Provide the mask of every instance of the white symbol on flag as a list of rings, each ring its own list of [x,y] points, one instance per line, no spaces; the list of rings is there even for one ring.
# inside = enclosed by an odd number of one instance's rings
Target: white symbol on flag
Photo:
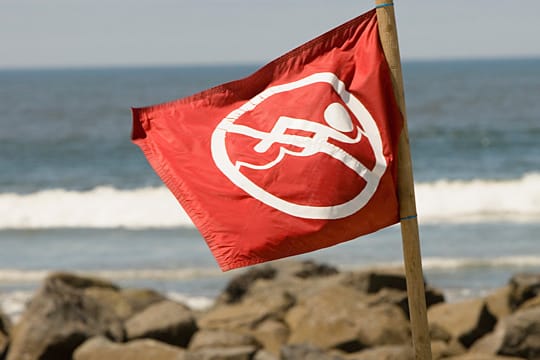
[[[382,150],[382,142],[376,123],[360,101],[345,89],[344,83],[332,73],[318,73],[288,84],[275,86],[267,89],[225,117],[216,128],[212,136],[212,156],[218,168],[236,185],[255,198],[278,210],[297,217],[316,219],[337,219],[351,215],[363,207],[375,193],[380,180],[386,169],[386,162]],[[280,198],[261,188],[239,171],[243,167],[258,170],[266,170],[275,166],[287,156],[309,157],[318,153],[324,153],[341,162],[365,180],[366,186],[352,199],[344,203],[330,206],[313,206],[296,204]],[[362,127],[354,124],[347,110],[342,104],[335,102],[327,106],[324,113],[324,119],[327,125],[304,119],[280,116],[270,132],[260,131],[245,125],[235,124],[236,120],[273,95],[316,83],[329,83],[362,125]],[[238,161],[233,164],[227,153],[225,142],[227,133],[241,134],[260,140],[252,149],[259,153],[267,152],[274,144],[280,145],[279,152],[276,158],[263,165],[259,165]],[[329,142],[330,139],[347,144],[356,144],[365,136],[373,148],[376,162],[373,168],[369,169],[343,149]],[[300,130],[313,134],[310,136],[288,134],[286,130]],[[350,137],[345,134],[356,130],[356,137]],[[282,145],[291,145],[301,150],[295,151]]]

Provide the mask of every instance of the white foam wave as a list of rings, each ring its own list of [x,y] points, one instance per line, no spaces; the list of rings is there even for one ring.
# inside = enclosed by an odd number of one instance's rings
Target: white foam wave
[[[121,190],[110,187],[98,187],[88,191],[69,191],[61,189],[46,190],[28,194],[0,193],[0,229],[84,228],[128,228],[132,229],[153,228],[193,227],[192,222],[169,191],[164,187],[150,187],[131,190]],[[540,222],[540,173],[531,173],[517,179],[501,181],[489,180],[453,181],[445,180],[416,184],[416,193],[419,218],[422,223],[450,222],[455,223],[497,221],[522,222]]]
[[[5,193],[0,195],[0,229],[76,228],[80,227],[89,228],[129,228],[133,229],[150,228],[164,228],[193,226],[191,221],[173,196],[165,187],[153,188],[142,188],[131,190],[121,190],[110,187],[99,187],[88,191],[69,191],[61,189],[46,190],[28,194]]]
[[[439,222],[462,223],[499,221],[518,222],[540,222],[540,173],[529,173],[518,179],[506,180],[483,180],[479,179],[468,181],[456,181],[442,180],[430,183],[420,183],[416,185],[416,195],[419,219],[423,223],[435,223]]]

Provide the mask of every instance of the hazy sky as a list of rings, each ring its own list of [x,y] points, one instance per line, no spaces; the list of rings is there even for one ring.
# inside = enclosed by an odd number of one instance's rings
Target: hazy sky
[[[373,7],[374,0],[104,0],[0,0],[0,68],[26,67],[140,65],[216,63],[264,63]],[[491,0],[395,0],[402,58],[408,59],[503,57],[540,57],[540,1]]]

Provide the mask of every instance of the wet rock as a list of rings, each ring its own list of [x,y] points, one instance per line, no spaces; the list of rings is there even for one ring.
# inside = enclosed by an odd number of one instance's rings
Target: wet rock
[[[181,347],[187,347],[192,336],[197,330],[197,326],[193,314],[189,308],[182,304],[172,301],[166,300],[150,305],[141,312],[136,314],[125,322],[126,339],[131,340],[143,338],[150,338]]]

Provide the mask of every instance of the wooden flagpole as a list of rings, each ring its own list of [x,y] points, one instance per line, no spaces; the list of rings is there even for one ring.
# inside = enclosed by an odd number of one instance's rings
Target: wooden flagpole
[[[417,220],[411,157],[407,125],[407,119],[404,94],[402,73],[393,2],[392,0],[375,0],[380,40],[391,72],[395,97],[404,119],[404,124],[399,143],[398,156],[398,189],[400,204],[400,218],[404,261],[406,278],[413,345],[416,360],[431,360],[432,358],[425,297],[424,281],[422,268],[418,224]]]

